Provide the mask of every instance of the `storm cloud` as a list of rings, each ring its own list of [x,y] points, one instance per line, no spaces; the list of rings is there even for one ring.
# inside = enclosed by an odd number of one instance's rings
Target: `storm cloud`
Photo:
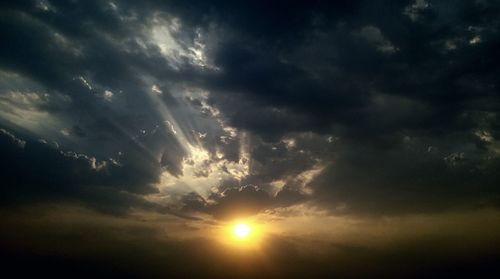
[[[97,160],[127,161],[128,171],[111,183],[139,195],[152,192],[163,171],[179,178],[183,176],[183,162],[192,155],[186,142],[209,151],[204,166],[198,165],[198,173],[208,177],[216,163],[223,171],[226,163],[242,161],[241,147],[246,145],[250,170],[236,180],[232,187],[253,185],[273,196],[280,190],[271,191],[271,184],[284,186],[300,174],[319,166],[323,169],[319,178],[307,180],[308,199],[320,200],[323,206],[336,208],[339,204],[350,204],[348,208],[387,208],[386,213],[399,213],[398,205],[387,200],[416,203],[413,210],[459,204],[496,203],[498,177],[493,170],[498,163],[498,66],[497,5],[488,1],[438,2],[348,1],[330,5],[323,1],[258,3],[200,2],[146,2],[140,5],[131,1],[109,2],[20,1],[2,6],[2,123],[6,131],[24,133],[58,143],[65,151],[85,154]],[[223,183],[206,186],[224,189]],[[242,144],[241,134],[251,139]],[[135,171],[134,179],[123,178]],[[365,200],[373,194],[382,198]],[[414,198],[413,190],[422,198]]]

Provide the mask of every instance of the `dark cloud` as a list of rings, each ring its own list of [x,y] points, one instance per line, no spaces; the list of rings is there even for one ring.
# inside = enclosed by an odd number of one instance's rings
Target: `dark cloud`
[[[143,199],[140,195],[157,192],[156,188],[152,185],[158,176],[149,169],[145,169],[141,172],[133,166],[119,163],[113,160],[99,161],[92,157],[72,152],[66,152],[59,149],[56,143],[50,143],[44,140],[32,141],[27,141],[19,139],[12,134],[2,129],[0,133],[1,148],[2,154],[0,164],[5,171],[1,174],[2,186],[2,196],[1,200],[3,205],[21,204],[52,201],[57,202],[75,201],[106,212],[121,214],[126,212],[132,207],[137,207],[154,210],[160,209],[160,207]]]
[[[285,186],[277,192],[275,196],[271,196],[268,192],[253,185],[238,187],[229,187],[219,192],[214,192],[206,199],[197,194],[192,192],[183,196],[181,201],[183,205],[183,210],[189,212],[201,212],[210,214],[219,219],[227,220],[251,216],[269,209],[285,207],[303,202],[307,200],[306,195],[297,189]]]
[[[235,43],[222,46],[216,54],[216,62],[226,71],[217,85],[231,91],[244,92],[250,103],[256,103],[258,114],[268,115],[273,119],[280,119],[280,113],[268,114],[261,108],[291,109],[297,114],[272,126],[282,129],[281,133],[296,129],[323,132],[325,127],[332,127],[344,136],[353,136],[394,133],[403,130],[437,130],[452,131],[470,128],[458,123],[461,114],[473,108],[490,112],[498,109],[487,105],[496,94],[496,83],[492,78],[498,70],[497,63],[483,57],[496,57],[492,48],[496,43],[494,38],[486,39],[480,44],[471,44],[470,40],[474,35],[468,30],[479,22],[468,22],[463,20],[466,7],[460,5],[451,7],[451,15],[438,13],[435,18],[421,24],[408,22],[403,12],[387,14],[382,18],[376,16],[366,17],[367,10],[360,8],[359,14],[343,20],[333,17],[320,27],[310,26],[307,40],[297,37],[292,51],[272,45],[272,41]],[[235,125],[251,129],[266,135],[268,131],[260,129],[247,120],[248,109],[237,109],[233,119]],[[449,52],[444,45],[436,45],[437,41],[457,37],[464,42]],[[384,8],[383,13],[396,12],[395,6],[402,11],[404,6],[378,4]],[[453,21],[462,21],[452,31],[442,17],[450,16]],[[231,112],[233,106],[245,108],[234,101],[224,106]],[[302,116],[300,127],[294,127],[296,116]],[[393,53],[383,53],[384,44],[390,46]],[[494,22],[483,23],[483,29],[489,29]],[[401,105],[406,106],[401,114],[398,110]],[[380,98],[392,100],[381,102]],[[484,69],[479,76],[476,72]],[[304,117],[313,119],[304,121]],[[465,87],[463,81],[470,85]]]
[[[221,179],[232,185],[201,185],[213,193],[228,193],[213,199],[213,210],[243,204],[252,212],[304,201],[303,192],[309,191],[313,200],[328,208],[336,208],[341,204],[358,211],[382,212],[386,214],[496,203],[498,176],[494,170],[498,164],[499,108],[498,79],[498,5],[493,1],[380,1],[291,1],[234,3],[230,1],[142,1],[140,5],[132,1],[103,2],[99,1],[19,1],[2,4],[0,31],[2,37],[0,99],[2,127],[15,132],[28,130],[37,136],[27,138],[24,149],[13,149],[12,142],[1,147],[14,158],[31,162],[15,165],[14,173],[32,173],[36,165],[61,164],[60,171],[45,170],[56,182],[56,194],[63,189],[81,189],[82,185],[124,190],[140,198],[160,183],[162,175],[167,173],[177,180],[187,176],[185,165],[196,166],[195,178],[210,177],[218,163],[229,177],[228,163],[248,163],[248,173],[238,177]],[[72,150],[87,157],[60,151],[48,151],[47,146],[33,141],[37,137],[57,142],[63,150]],[[197,163],[190,157],[193,145],[208,151],[208,159]],[[28,175],[20,188],[29,196],[35,180]],[[203,202],[186,196],[186,206],[204,210]],[[94,156],[97,162],[107,162],[102,171],[93,170],[89,163]],[[41,114],[52,117],[42,126],[34,120]],[[306,174],[310,170],[322,170],[321,174]],[[113,165],[108,158],[113,158],[122,165]],[[243,185],[254,185],[258,188],[239,188]]]
[[[324,10],[310,16],[309,21],[319,20],[318,25],[311,24],[298,32],[292,46],[283,46],[270,39],[255,40],[250,32],[243,32],[234,40],[222,45],[215,54],[215,62],[223,71],[211,87],[222,95],[213,101],[229,114],[232,125],[250,130],[272,142],[289,133],[312,131],[322,134],[333,134],[345,143],[336,147],[335,151],[318,157],[329,166],[319,178],[311,183],[323,205],[332,208],[344,202],[353,209],[374,213],[395,214],[402,212],[417,212],[465,206],[482,206],[496,200],[498,179],[496,172],[498,157],[493,140],[477,137],[477,132],[487,130],[489,135],[497,134],[498,94],[498,83],[495,78],[499,69],[495,50],[498,21],[490,17],[498,8],[488,1],[473,4],[444,2],[425,6],[425,11],[412,2],[405,4],[391,4],[380,2],[357,7],[357,12],[347,17],[328,17],[330,11]],[[276,163],[271,152],[265,153],[266,159],[259,158],[259,144],[254,149],[254,169],[258,169],[259,162],[264,162],[261,174],[268,171],[276,178],[282,177],[281,172],[275,172]],[[450,163],[457,153],[466,160],[458,164]],[[295,159],[293,165],[297,167],[305,161]],[[288,152],[282,158],[292,158],[294,152]],[[379,15],[374,14],[375,6],[382,9]],[[288,166],[289,174],[293,173],[294,166]]]
[[[249,185],[239,188],[233,188],[227,189],[221,193],[214,193],[209,198],[215,202],[215,205],[209,206],[208,211],[216,216],[226,218],[236,218],[239,216],[246,216],[258,213],[261,210],[267,207],[271,204],[271,198],[267,192],[262,190],[257,187]]]
[[[399,143],[392,144],[388,147],[357,145],[342,146],[332,163],[317,177],[311,183],[316,190],[315,197],[324,206],[340,213],[354,213],[384,215],[433,212],[453,208],[477,208],[495,206],[500,194],[497,186],[500,180],[497,171],[500,162],[497,158],[489,156],[487,151],[473,145],[461,147],[461,151],[447,150],[439,146],[426,146],[414,139],[408,138]]]

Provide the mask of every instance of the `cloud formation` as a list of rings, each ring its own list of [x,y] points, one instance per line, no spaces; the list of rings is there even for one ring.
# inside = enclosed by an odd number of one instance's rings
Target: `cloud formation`
[[[169,207],[218,215],[243,205],[253,213],[268,209],[308,202],[335,212],[361,214],[396,214],[466,207],[498,206],[499,195],[497,167],[499,163],[498,79],[498,5],[492,1],[402,1],[342,1],[332,4],[327,1],[289,1],[235,3],[224,1],[146,1],[140,5],[132,1],[73,1],[17,1],[2,4],[0,67],[0,119],[2,127],[2,167],[12,169],[1,178],[10,185],[3,188],[10,197],[77,200],[86,202],[118,198],[106,204],[117,209]]]

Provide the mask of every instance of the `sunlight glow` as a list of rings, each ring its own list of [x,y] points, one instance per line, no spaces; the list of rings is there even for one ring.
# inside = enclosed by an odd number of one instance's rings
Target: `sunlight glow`
[[[265,237],[265,232],[266,230],[264,224],[254,221],[256,220],[242,219],[232,221],[220,227],[218,234],[218,238],[221,244],[223,244],[229,249],[234,249],[246,251],[256,251],[260,250]]]
[[[251,231],[251,228],[246,224],[241,223],[243,224],[238,224],[234,227],[234,231],[233,232],[236,237],[241,238],[246,238],[250,235]]]

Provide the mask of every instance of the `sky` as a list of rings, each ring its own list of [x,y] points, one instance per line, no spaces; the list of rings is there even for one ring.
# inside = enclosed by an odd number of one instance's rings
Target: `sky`
[[[493,0],[237,1],[23,0],[0,2],[0,255],[4,269],[26,277],[32,272],[49,277],[196,278],[413,278],[480,277],[500,272],[500,18],[500,2]],[[251,234],[240,240],[231,232],[234,224],[248,224]]]

